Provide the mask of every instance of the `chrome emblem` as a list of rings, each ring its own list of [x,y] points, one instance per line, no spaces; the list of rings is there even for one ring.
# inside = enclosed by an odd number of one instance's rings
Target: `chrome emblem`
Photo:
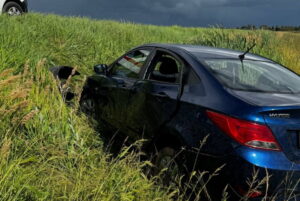
[[[286,113],[271,113],[270,112],[269,117],[276,118],[290,118],[290,114]]]

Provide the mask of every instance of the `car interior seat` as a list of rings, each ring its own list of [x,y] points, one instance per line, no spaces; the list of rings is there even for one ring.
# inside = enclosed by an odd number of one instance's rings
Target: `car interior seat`
[[[178,68],[177,64],[175,60],[169,57],[161,57],[158,62],[159,64],[160,62],[159,71],[154,71],[151,77],[153,79],[161,81],[170,82],[175,83],[177,79],[179,71]]]

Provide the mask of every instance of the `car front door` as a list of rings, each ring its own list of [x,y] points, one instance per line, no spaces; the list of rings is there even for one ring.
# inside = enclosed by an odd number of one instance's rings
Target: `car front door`
[[[157,49],[148,65],[147,69],[144,73],[144,78],[134,83],[131,90],[130,104],[128,104],[129,112],[127,118],[127,124],[138,134],[137,138],[141,138],[141,136],[151,139],[155,134],[165,127],[175,114],[178,106],[178,101],[182,74],[182,70],[184,67],[184,63],[174,54],[165,50]]]
[[[139,49],[136,49],[130,52],[123,56],[111,65],[107,77],[115,83],[108,88],[105,94],[105,98],[107,99],[106,104],[101,110],[101,118],[108,122],[113,126],[130,135],[130,130],[127,122],[128,114],[130,113],[130,109],[129,105],[131,100],[131,92],[132,88],[136,82],[140,79],[141,73],[149,58],[151,54],[151,48],[143,48]]]

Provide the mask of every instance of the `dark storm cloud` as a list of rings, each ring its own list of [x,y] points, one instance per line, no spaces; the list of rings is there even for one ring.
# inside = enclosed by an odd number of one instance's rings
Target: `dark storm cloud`
[[[239,26],[247,24],[254,24],[259,25],[263,24],[276,25],[300,25],[299,21],[300,17],[300,0],[30,0],[30,8],[35,11],[55,13],[65,15],[85,16],[103,19],[112,19],[162,25],[172,25],[174,24],[188,26],[206,26],[210,25]]]

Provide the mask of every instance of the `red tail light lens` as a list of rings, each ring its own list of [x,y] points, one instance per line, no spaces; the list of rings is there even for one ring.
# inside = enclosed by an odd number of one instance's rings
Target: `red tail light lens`
[[[207,111],[207,114],[211,121],[216,124],[219,128],[229,136],[241,144],[247,146],[254,148],[281,151],[280,147],[277,141],[274,137],[272,131],[265,125],[258,124],[251,122],[230,117],[225,115],[210,111]]]

